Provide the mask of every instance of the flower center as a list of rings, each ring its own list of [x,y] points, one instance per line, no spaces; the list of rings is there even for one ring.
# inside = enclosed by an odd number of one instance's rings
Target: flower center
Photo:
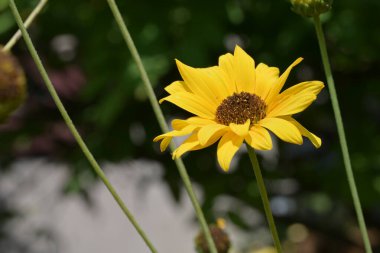
[[[240,124],[244,124],[249,118],[252,125],[262,119],[266,116],[266,110],[267,106],[263,100],[259,96],[245,92],[235,93],[223,100],[216,110],[216,121],[221,124],[227,125],[227,126],[231,123]]]

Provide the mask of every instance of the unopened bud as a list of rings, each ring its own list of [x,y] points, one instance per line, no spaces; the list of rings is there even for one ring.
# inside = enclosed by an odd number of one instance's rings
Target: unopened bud
[[[218,253],[227,253],[231,247],[231,243],[228,235],[225,231],[224,229],[225,227],[224,220],[222,220],[218,219],[217,224],[213,224],[209,226],[210,232],[215,243],[216,248]],[[200,232],[196,237],[195,239],[196,249],[198,253],[208,253],[212,252],[209,249],[208,243],[205,237],[203,232]]]
[[[24,102],[26,95],[26,81],[23,69],[15,57],[8,52],[3,51],[0,45],[0,122],[4,121],[8,116]]]
[[[330,10],[333,0],[290,0],[292,5],[292,10],[296,13],[302,16],[309,17],[314,17],[326,12]]]

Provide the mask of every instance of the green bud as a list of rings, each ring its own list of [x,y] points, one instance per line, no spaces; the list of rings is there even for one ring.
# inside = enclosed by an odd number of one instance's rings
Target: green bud
[[[216,246],[217,250],[218,253],[228,253],[229,250],[231,246],[231,243],[228,234],[225,232],[224,227],[224,220],[223,223],[222,223],[218,221],[217,224],[210,225],[209,227],[211,234]],[[199,232],[195,239],[196,251],[199,253],[210,253],[210,252],[207,241],[205,237],[203,232]]]
[[[290,0],[292,5],[292,11],[293,11],[298,14],[305,17],[314,17],[326,12],[330,10],[333,0]]]
[[[5,121],[9,115],[23,103],[26,97],[26,80],[23,69],[15,57],[10,53],[3,50],[0,45],[0,122]]]

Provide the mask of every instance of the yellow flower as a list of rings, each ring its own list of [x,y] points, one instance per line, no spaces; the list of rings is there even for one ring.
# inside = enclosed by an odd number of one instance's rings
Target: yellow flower
[[[229,53],[221,56],[219,60],[219,65],[206,68],[193,68],[184,64],[177,60],[176,64],[184,81],[175,81],[164,89],[170,94],[159,102],[168,101],[195,115],[185,120],[177,119],[172,121],[173,131],[157,136],[154,141],[161,141],[160,147],[162,152],[166,149],[173,137],[190,135],[173,153],[173,159],[178,158],[186,152],[206,148],[218,141],[217,154],[218,162],[223,170],[228,171],[232,159],[244,141],[255,149],[260,150],[272,150],[272,142],[268,129],[284,141],[301,145],[303,141],[302,136],[308,137],[316,148],[321,147],[321,139],[311,133],[293,118],[292,115],[303,111],[315,100],[317,95],[325,85],[319,81],[310,81],[297,84],[280,93],[292,68],[302,61],[300,57],[290,65],[283,74],[279,76],[279,69],[275,67],[270,67],[262,63],[255,66],[254,60],[237,45],[233,55]]]

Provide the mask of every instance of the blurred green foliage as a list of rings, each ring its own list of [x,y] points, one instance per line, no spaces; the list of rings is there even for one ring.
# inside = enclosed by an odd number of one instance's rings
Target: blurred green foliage
[[[182,184],[169,153],[160,154],[157,143],[151,141],[160,131],[149,103],[142,88],[140,77],[115,23],[106,2],[102,0],[67,1],[51,1],[29,30],[37,48],[72,117],[79,127],[95,156],[100,160],[115,161],[140,158],[158,160],[165,168],[165,179],[177,200]],[[203,67],[217,64],[218,56],[232,50],[237,42],[257,61],[280,67],[282,71],[300,55],[306,59],[291,73],[287,86],[306,80],[324,80],[318,47],[312,22],[290,11],[290,4],[286,1],[253,0],[195,1],[176,0],[158,1],[141,0],[137,1],[117,1],[137,46],[159,98],[166,96],[163,87],[180,78],[173,59],[177,58],[190,66]],[[357,182],[368,225],[372,229],[380,229],[380,71],[380,30],[378,15],[380,2],[375,0],[347,1],[335,1],[332,11],[323,16],[328,46]],[[306,139],[303,147],[280,142],[272,159],[263,159],[264,176],[267,180],[272,198],[297,204],[296,210],[277,215],[282,233],[287,224],[300,222],[344,242],[354,243],[345,232],[346,225],[356,222],[342,160],[330,102],[326,88],[314,104],[297,118],[311,131],[323,139],[322,147],[316,151]],[[34,67],[24,44],[20,41],[12,51],[20,59],[28,76],[29,98],[25,106],[10,119],[8,125],[1,128],[0,139],[0,159],[3,165],[25,156],[41,156],[72,163],[72,178],[66,190],[86,193],[82,182],[89,174],[88,164],[66,130]],[[215,147],[192,153],[184,158],[191,176],[204,190],[204,209],[210,220],[219,214],[213,205],[219,196],[233,196],[248,205],[261,209],[261,203],[247,154],[240,155],[236,167],[227,175],[217,168]],[[0,38],[4,45],[15,31],[16,26],[4,2],[0,0]],[[162,104],[168,118],[187,118],[188,114],[170,104]],[[25,18],[38,1],[18,1],[21,12]],[[230,218],[243,227],[252,229],[237,211],[231,210],[227,212]]]

